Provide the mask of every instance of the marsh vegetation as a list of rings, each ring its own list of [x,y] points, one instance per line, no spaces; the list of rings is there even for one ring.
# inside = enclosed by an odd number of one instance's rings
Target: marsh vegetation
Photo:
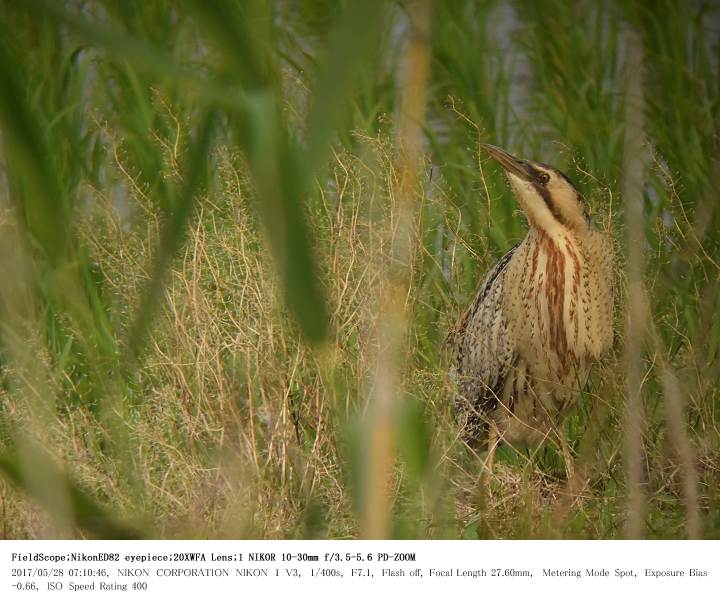
[[[6,538],[102,537],[209,538],[341,538],[367,535],[403,538],[515,538],[720,537],[720,9],[715,2],[452,0],[421,2],[297,0],[71,1],[0,1],[0,536]],[[479,149],[487,141],[564,169],[587,197],[593,222],[611,233],[617,249],[615,341],[564,426],[582,484],[568,479],[565,461],[553,445],[529,453],[502,446],[490,481],[483,474],[483,452],[469,449],[459,436],[444,340],[490,266],[525,234],[526,226],[500,171]],[[432,10],[430,35],[421,35],[423,10]],[[420,153],[413,152],[414,127],[422,134]]]

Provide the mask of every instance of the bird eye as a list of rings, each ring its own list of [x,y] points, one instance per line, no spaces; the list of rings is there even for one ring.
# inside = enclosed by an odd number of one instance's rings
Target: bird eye
[[[539,183],[544,185],[548,183],[550,179],[549,174],[548,174],[544,172],[540,172],[538,179]]]

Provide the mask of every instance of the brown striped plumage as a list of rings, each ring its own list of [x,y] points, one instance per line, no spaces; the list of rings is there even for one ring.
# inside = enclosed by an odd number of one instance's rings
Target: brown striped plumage
[[[582,198],[562,173],[544,164],[520,160],[493,146],[485,145],[486,150],[504,167],[517,199],[528,218],[530,229],[524,240],[508,252],[488,274],[453,335],[455,358],[454,375],[458,386],[456,407],[469,441],[478,441],[489,427],[508,443],[536,446],[553,434],[558,434],[558,425],[585,385],[591,365],[612,343],[612,250],[608,238],[590,225]]]

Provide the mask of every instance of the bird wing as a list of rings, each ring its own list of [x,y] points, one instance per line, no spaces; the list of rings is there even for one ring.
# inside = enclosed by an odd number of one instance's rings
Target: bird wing
[[[480,427],[485,424],[488,413],[497,407],[506,376],[516,356],[516,348],[502,304],[506,270],[517,249],[517,244],[503,256],[487,275],[470,306],[462,316],[453,334],[455,361],[454,373],[458,388],[456,399],[456,408],[472,432],[472,426]]]

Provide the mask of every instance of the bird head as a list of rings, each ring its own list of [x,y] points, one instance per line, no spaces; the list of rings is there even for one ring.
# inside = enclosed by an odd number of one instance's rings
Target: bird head
[[[552,232],[562,227],[581,232],[588,228],[589,220],[582,197],[567,177],[560,171],[546,164],[534,161],[520,159],[493,145],[484,144],[483,147],[504,169],[517,199],[531,224],[537,228]]]

